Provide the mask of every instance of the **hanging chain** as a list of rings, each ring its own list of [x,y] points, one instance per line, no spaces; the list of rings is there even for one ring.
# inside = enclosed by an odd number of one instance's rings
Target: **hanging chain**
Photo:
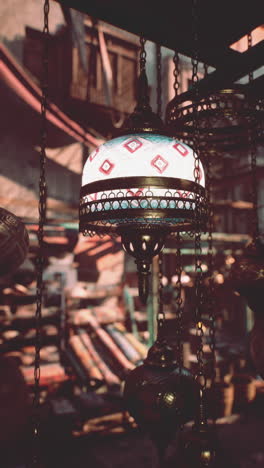
[[[44,257],[44,228],[46,220],[47,191],[45,171],[47,138],[47,123],[46,118],[47,98],[48,76],[48,50],[49,28],[48,17],[49,19],[49,0],[45,0],[43,9],[44,13],[44,20],[43,37],[44,41],[43,60],[43,77],[42,86],[41,109],[41,140],[40,163],[39,192],[39,215],[38,238],[39,248],[36,267],[37,271],[36,307],[35,320],[36,331],[35,352],[34,375],[34,388],[33,411],[33,435],[35,442],[36,453],[34,454],[33,461],[35,467],[38,463],[38,451],[40,420],[39,414],[40,398],[40,360],[41,338],[42,297],[43,295],[43,279]]]
[[[146,39],[145,39],[142,34],[140,37],[140,61],[139,59],[140,67],[140,72],[144,71],[146,67],[146,54],[145,47]]]
[[[161,331],[162,330],[165,323],[165,315],[163,305],[163,286],[162,282],[163,274],[163,256],[161,252],[160,251],[158,258],[158,276],[159,280],[158,291],[158,308],[157,319],[158,337],[159,335],[159,331]]]
[[[209,204],[208,236],[208,287],[209,293],[207,299],[207,304],[209,319],[209,332],[210,336],[209,345],[211,352],[211,367],[210,371],[211,379],[211,386],[215,385],[214,384],[216,375],[216,371],[215,338],[215,290],[213,276],[213,266],[214,268],[213,259],[213,232],[214,224],[213,213],[212,178],[212,158],[210,154],[207,159],[207,181]]]
[[[180,75],[180,63],[179,56],[178,52],[175,51],[173,56],[174,68],[173,72],[174,78],[173,89],[174,87],[175,97],[177,98],[179,94],[180,83],[179,79]]]
[[[157,74],[157,113],[159,117],[161,117],[162,111],[162,69],[161,58],[162,60],[161,51],[161,46],[158,44],[156,44],[156,54]]]
[[[177,239],[176,262],[176,274],[177,278],[176,285],[175,289],[176,289],[176,327],[177,327],[176,332],[176,337],[177,341],[176,346],[177,359],[181,370],[183,366],[183,347],[182,343],[183,327],[183,310],[182,289],[182,285],[181,281],[182,269],[181,245],[181,236],[180,231],[177,235]]]
[[[254,117],[254,105],[253,98],[254,97],[250,96],[250,102],[248,132],[248,142],[251,160],[251,174],[252,180],[251,195],[252,205],[253,203],[252,212],[252,232],[253,244],[256,244],[256,242],[259,237],[258,212],[258,192],[257,169],[257,160],[256,135],[256,120]],[[250,32],[247,37],[248,39],[248,49],[252,48],[252,35]],[[253,79],[253,71],[249,71],[249,84],[252,85]]]
[[[252,33],[250,33],[252,32],[248,33],[247,37],[248,45],[248,50],[251,49],[252,45]],[[253,80],[253,73],[252,69],[249,73],[249,83],[251,84]]]
[[[204,63],[204,77],[207,77],[208,73],[208,64]]]
[[[204,335],[202,319],[202,309],[204,298],[202,281],[201,234],[200,209],[200,195],[196,190],[195,199],[195,280],[195,295],[196,299],[195,310],[195,319],[197,335],[200,339],[196,355],[197,355],[198,367],[196,378],[199,382],[201,390],[202,392],[206,387],[206,378],[204,366],[203,339]],[[198,27],[197,4],[197,0],[193,0],[192,5],[193,27],[194,51],[194,55],[192,59],[192,89],[194,94],[193,97],[193,145],[195,162],[194,165],[194,173],[195,183],[198,184],[200,180],[199,146],[200,140],[200,135],[198,121],[198,103],[199,97],[197,85],[199,80],[198,75]]]

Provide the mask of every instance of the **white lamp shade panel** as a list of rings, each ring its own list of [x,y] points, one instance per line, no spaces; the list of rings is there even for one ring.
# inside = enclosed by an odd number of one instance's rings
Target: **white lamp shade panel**
[[[195,210],[195,200],[196,196],[195,192],[164,186],[160,187],[144,186],[144,187],[124,185],[126,178],[137,177],[152,177],[170,180],[174,178],[192,182],[197,182],[199,186],[204,187],[205,183],[204,169],[200,160],[199,162],[198,177],[195,177],[195,167],[197,167],[194,151],[187,145],[173,138],[161,135],[140,133],[122,136],[108,141],[92,152],[85,163],[82,180],[82,187],[89,189],[89,185],[98,182],[97,189],[95,194],[88,190],[85,198],[88,206],[81,208],[81,214],[87,213],[125,210],[135,208],[150,210],[183,208],[189,210]],[[122,180],[122,188],[115,188],[111,190],[99,189],[100,183],[107,180],[110,182],[115,179]],[[118,225],[123,220],[112,219],[111,224],[117,222]],[[173,221],[169,215],[168,221],[176,223],[180,220]],[[176,203],[175,198],[184,199]],[[160,222],[158,217],[155,222]]]
[[[144,176],[173,177],[195,182],[194,168],[195,170],[195,159],[193,150],[185,144],[172,138],[160,135],[144,134],[134,134],[119,137],[106,142],[90,154],[83,169],[82,187],[93,182],[108,179],[113,179],[121,177]],[[205,183],[204,170],[200,161],[199,166],[198,183],[204,187]],[[91,199],[94,199],[95,194],[91,194]],[[132,191],[132,186],[127,188]],[[136,189],[140,190],[141,186]]]

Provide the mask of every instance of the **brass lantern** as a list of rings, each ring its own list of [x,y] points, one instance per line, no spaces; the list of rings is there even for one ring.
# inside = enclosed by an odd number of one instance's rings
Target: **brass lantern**
[[[135,257],[139,275],[139,291],[141,299],[145,304],[148,293],[148,278],[152,258],[162,250],[167,236],[178,231],[192,232],[199,221],[201,225],[205,224],[207,208],[206,203],[204,169],[193,150],[185,144],[166,135],[160,118],[152,112],[149,103],[147,77],[142,69],[139,80],[138,103],[133,114],[128,119],[119,136],[105,143],[90,154],[84,167],[80,197],[80,230],[84,235],[105,234],[121,237],[123,247],[127,252]]]

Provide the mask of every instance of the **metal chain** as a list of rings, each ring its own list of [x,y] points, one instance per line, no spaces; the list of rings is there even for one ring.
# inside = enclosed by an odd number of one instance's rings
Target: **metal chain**
[[[252,232],[253,244],[256,244],[256,242],[259,237],[258,212],[258,191],[257,168],[257,159],[256,136],[256,120],[254,117],[254,105],[252,95],[250,98],[250,102],[248,130],[248,142],[251,160],[251,173],[252,181],[251,194],[251,198],[253,206],[252,213]],[[252,48],[252,35],[250,32],[247,36],[248,40],[248,49]],[[251,85],[253,81],[253,70],[249,74],[249,84]]]
[[[180,75],[180,61],[178,52],[175,51],[174,54],[173,58],[174,66],[173,74],[174,76],[174,81],[173,86],[175,94],[175,97],[178,97],[179,93],[180,83],[179,79]]]
[[[48,77],[48,51],[49,25],[48,21],[49,17],[49,0],[45,0],[43,9],[44,13],[44,23],[43,34],[44,38],[43,65],[42,91],[41,104],[41,140],[40,163],[39,192],[39,213],[38,238],[39,248],[36,267],[37,271],[36,307],[35,320],[36,333],[35,348],[34,379],[33,419],[33,433],[35,452],[33,458],[33,466],[38,465],[38,452],[39,440],[40,418],[39,414],[40,398],[40,360],[41,338],[42,299],[43,293],[43,279],[44,257],[44,228],[46,220],[47,196],[47,190],[45,170],[47,138],[47,124],[46,117],[47,99]]]
[[[176,262],[176,274],[177,278],[176,285],[176,325],[177,327],[176,332],[176,336],[177,342],[176,347],[177,359],[181,370],[183,366],[183,346],[182,342],[183,328],[183,311],[182,288],[182,284],[181,280],[182,270],[181,244],[181,236],[180,231],[177,235],[177,239]]]
[[[200,337],[199,344],[197,351],[198,370],[196,376],[196,378],[200,385],[201,391],[203,391],[206,387],[206,378],[204,366],[203,339],[204,335],[202,319],[202,309],[204,298],[202,283],[201,233],[200,210],[200,196],[196,190],[195,199],[195,280],[195,295],[196,299],[195,312],[195,319],[197,335]],[[192,0],[193,35],[194,43],[194,55],[192,59],[192,86],[194,94],[193,101],[193,145],[195,162],[194,167],[194,173],[195,183],[199,183],[200,177],[199,150],[200,135],[198,121],[198,103],[199,97],[197,85],[199,80],[198,75],[198,27],[197,4],[197,0]]]
[[[144,71],[146,67],[146,54],[145,47],[146,39],[141,34],[140,39],[140,72]]]
[[[161,331],[165,323],[165,315],[163,305],[163,286],[162,282],[163,274],[163,256],[161,252],[160,251],[158,258],[158,275],[159,279],[158,294],[158,308],[157,319],[158,337],[159,335],[159,331]]]
[[[211,377],[211,386],[213,386],[215,381],[216,373],[216,359],[215,348],[216,350],[215,341],[215,290],[213,276],[213,268],[214,264],[213,251],[213,230],[214,226],[213,211],[212,183],[212,159],[209,154],[209,156],[207,159],[207,183],[209,203],[208,237],[208,283],[209,281],[208,287],[207,306],[209,318],[209,334],[210,336],[209,345],[211,352],[211,367],[210,371]]]
[[[162,110],[162,71],[161,58],[162,60],[161,51],[161,46],[158,44],[156,44],[156,54],[157,74],[157,113],[161,118]]]
[[[250,33],[252,32],[248,33],[247,38],[248,46],[248,50],[251,49],[252,45],[252,33]],[[253,71],[250,71],[249,74],[249,83],[252,83],[253,79]]]

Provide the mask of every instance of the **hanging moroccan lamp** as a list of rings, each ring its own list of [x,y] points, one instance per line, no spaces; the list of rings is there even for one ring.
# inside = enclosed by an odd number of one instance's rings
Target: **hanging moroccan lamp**
[[[141,428],[148,433],[159,451],[161,456],[164,456],[165,449],[182,424],[193,419],[198,402],[198,387],[195,382],[193,377],[189,370],[179,365],[175,358],[173,351],[164,338],[159,335],[157,339],[149,351],[146,359],[142,365],[138,367],[129,374],[126,380],[124,392],[124,398],[129,411]]]
[[[120,236],[124,249],[135,258],[139,277],[139,295],[145,304],[148,294],[148,279],[152,258],[162,250],[167,236],[180,231],[194,231],[198,218],[202,226],[205,222],[206,216],[205,179],[202,163],[197,164],[197,157],[191,148],[177,140],[166,135],[161,119],[152,111],[149,102],[147,77],[145,71],[144,44],[141,40],[142,47],[140,64],[141,68],[138,85],[138,104],[125,123],[118,137],[106,142],[90,154],[84,167],[80,197],[80,230],[84,235],[105,234]]]
[[[144,363],[130,372],[125,381],[124,398],[127,408],[141,428],[148,434],[156,448],[159,456],[160,465],[163,466],[166,448],[172,439],[185,422],[193,419],[198,407],[199,388],[190,371],[183,366],[181,350],[172,348],[167,342],[165,330],[166,317],[163,310],[162,293],[162,260],[160,255],[159,260],[159,305],[156,318],[158,330],[156,340],[150,349]],[[177,315],[177,339],[182,338],[180,335],[181,329],[179,321],[179,315]]]

